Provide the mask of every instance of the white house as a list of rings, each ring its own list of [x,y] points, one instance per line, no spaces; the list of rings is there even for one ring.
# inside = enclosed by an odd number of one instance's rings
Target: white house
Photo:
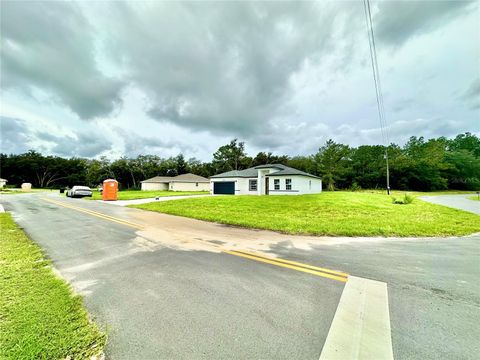
[[[188,174],[184,174],[173,177],[157,176],[150,179],[145,180],[141,182],[141,190],[151,190],[168,191],[166,190],[175,191],[210,191],[210,183],[209,179],[193,174],[189,173]]]
[[[0,178],[0,189],[4,187],[8,181],[6,179]]]
[[[280,164],[268,164],[237,171],[236,170],[223,173],[210,177],[210,190],[212,194],[261,195],[295,195],[320,193],[322,190],[322,182],[320,178],[311,174]]]

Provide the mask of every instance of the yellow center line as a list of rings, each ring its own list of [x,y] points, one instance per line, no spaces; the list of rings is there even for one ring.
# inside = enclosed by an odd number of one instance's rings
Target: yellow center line
[[[348,274],[346,273],[334,270],[318,267],[302,263],[294,261],[287,260],[280,258],[266,256],[262,253],[250,252],[242,250],[234,250],[237,252],[248,255],[268,258],[274,261],[305,268],[330,274],[335,275],[342,277],[348,277]]]
[[[67,208],[81,212],[107,220],[124,225],[141,230],[145,227],[138,224],[134,223],[118,218],[108,215],[91,210],[75,206],[61,202],[46,198],[42,197],[41,199],[48,202]]]
[[[279,258],[273,258],[265,257],[257,255],[249,255],[241,252],[226,250],[222,250],[222,252],[233,255],[253,260],[291,269],[294,270],[306,273],[335,280],[342,282],[348,282],[348,275],[344,276],[334,275],[329,273],[313,270],[306,267],[310,265],[302,264],[302,266],[297,266],[291,265],[287,263],[276,261]]]
[[[218,249],[224,253],[256,261],[265,263],[298,271],[343,282],[347,282],[349,275],[339,271],[318,267],[302,263],[268,256],[262,253],[245,251],[243,250],[233,250],[227,249],[220,245],[202,241],[208,245]],[[135,228],[141,230],[145,229],[142,225],[136,224],[125,220],[101,213],[50,199],[41,197],[42,200],[67,208],[81,212],[120,224]]]

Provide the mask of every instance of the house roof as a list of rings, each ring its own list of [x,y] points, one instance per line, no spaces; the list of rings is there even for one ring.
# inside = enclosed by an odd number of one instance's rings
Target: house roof
[[[258,176],[258,169],[273,168],[279,169],[278,170],[265,176],[283,176],[298,175],[311,177],[316,178],[320,178],[316,176],[281,164],[265,164],[243,170],[235,170],[211,176],[211,178],[233,178],[237,177],[246,178],[253,178]]]
[[[171,182],[190,182],[194,183],[201,182],[209,183],[209,179],[206,178],[201,176],[190,173],[188,173],[186,174],[179,175],[177,176],[172,178]]]
[[[155,177],[141,181],[141,183],[169,183],[173,178],[174,177],[162,176],[155,176]]]
[[[209,179],[190,173],[186,173],[188,174],[184,174],[173,177],[163,176],[158,176],[148,179],[141,181],[141,183],[159,183],[182,182],[190,182],[194,183],[201,182],[209,182]]]
[[[1,178],[0,177],[0,181],[3,181],[8,182],[8,180]]]

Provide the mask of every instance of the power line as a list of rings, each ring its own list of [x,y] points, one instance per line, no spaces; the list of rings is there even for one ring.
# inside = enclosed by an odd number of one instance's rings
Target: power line
[[[363,0],[369,45],[373,77],[375,88],[376,98],[382,138],[385,148],[386,173],[387,193],[390,194],[390,176],[389,171],[388,148],[389,142],[388,126],[385,114],[385,110],[381,86],[380,75],[376,52],[376,46],[371,15],[370,0]]]

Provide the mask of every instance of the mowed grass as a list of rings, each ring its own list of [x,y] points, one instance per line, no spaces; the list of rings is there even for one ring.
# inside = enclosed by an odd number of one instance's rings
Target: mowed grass
[[[129,200],[138,199],[159,197],[174,196],[197,195],[205,195],[209,192],[201,191],[184,192],[176,191],[152,191],[130,190],[118,191],[118,200]],[[92,197],[84,198],[86,199],[99,200],[103,199],[101,193],[97,191],[93,191]]]
[[[90,322],[87,313],[82,305],[82,299],[72,293],[68,284],[54,274],[50,261],[46,260],[40,248],[31,241],[13,221],[9,213],[1,213],[0,218],[1,231],[0,240],[0,359],[65,359],[68,355],[72,359],[87,359],[100,353],[105,345],[106,335],[99,330],[95,324]]]
[[[473,196],[468,198],[471,200],[480,201],[480,197],[478,196]]]
[[[442,236],[463,235],[480,232],[480,216],[438,205],[431,204],[417,199],[411,204],[405,205],[393,204],[390,196],[380,194],[345,192],[326,192],[316,195],[284,196],[224,196],[188,199],[171,202],[161,202],[132,206],[137,208],[249,228],[265,229],[294,234],[304,234],[334,236]]]

